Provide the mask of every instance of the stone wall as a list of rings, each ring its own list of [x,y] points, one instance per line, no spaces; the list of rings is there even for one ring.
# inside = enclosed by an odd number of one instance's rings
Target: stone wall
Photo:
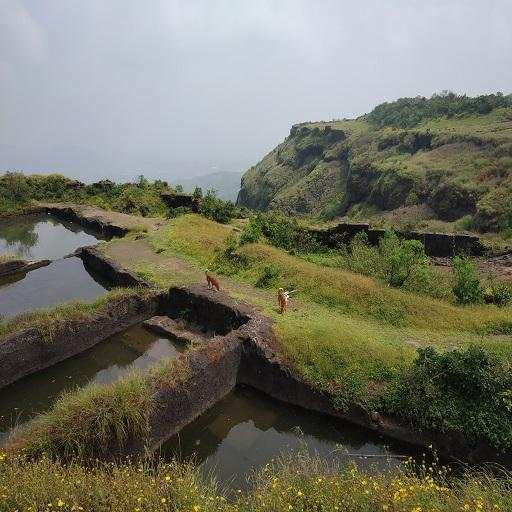
[[[169,290],[168,299],[162,307],[162,311],[173,318],[183,318],[191,322],[200,324],[218,334],[223,335],[234,329],[238,329],[243,324],[249,320],[251,313],[251,309],[247,304],[233,301],[224,294],[212,290],[208,290],[204,284],[187,287],[174,287]]]
[[[226,337],[215,338],[200,348],[183,355],[180,363],[186,366],[190,372],[187,379],[179,381],[174,385],[156,390],[153,396],[156,404],[150,419],[150,434],[149,445],[153,451],[163,442],[180,431],[185,426],[190,423],[230,392],[235,388],[241,353],[241,342],[235,333]]]
[[[401,238],[418,240],[424,243],[426,254],[430,256],[436,256],[441,257],[452,256],[461,253],[477,256],[484,254],[485,248],[478,237],[474,235],[425,232],[414,232],[398,231],[397,233]],[[356,224],[348,223],[341,223],[333,227],[326,229],[312,229],[308,232],[323,245],[330,248],[334,248],[338,247],[340,243],[348,243],[358,232],[366,232],[369,242],[374,245],[378,244],[379,240],[384,236],[385,230],[381,229],[371,229],[369,224],[363,223]]]
[[[157,312],[160,301],[160,296],[156,294],[148,297],[134,296],[113,301],[105,306],[101,313],[97,313],[85,318],[81,317],[54,323],[47,332],[40,328],[35,327],[12,333],[0,340],[0,387],[6,386],[32,373],[49,367],[84,351],[109,337],[145,320]]]
[[[189,194],[167,193],[161,194],[161,198],[168,208],[174,209],[175,208],[187,208],[196,213],[199,209],[200,201]]]
[[[98,218],[82,215],[77,207],[73,205],[68,205],[55,204],[51,205],[45,205],[43,208],[44,211],[62,219],[74,222],[86,228],[90,229],[107,237],[124,237],[129,231],[126,227],[110,222],[104,222]]]
[[[50,264],[52,260],[44,259],[46,260],[30,261],[14,259],[12,260],[8,260],[0,263],[0,277],[3,277],[14,274],[24,273]]]
[[[106,279],[112,286],[129,287],[138,287],[149,288],[152,286],[134,273],[124,268],[116,262],[102,253],[96,246],[80,247],[75,254],[80,257],[86,266]]]

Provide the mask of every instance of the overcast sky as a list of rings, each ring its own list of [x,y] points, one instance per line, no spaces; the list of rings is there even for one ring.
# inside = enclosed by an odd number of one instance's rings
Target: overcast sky
[[[427,95],[446,89],[473,94],[495,91],[512,92],[512,0],[303,0],[246,1],[186,0],[0,0],[0,169],[53,170],[82,177],[117,176],[121,178],[143,172],[149,176],[187,176],[220,170],[231,171],[245,170],[285,137],[294,122],[356,116],[372,109],[378,103],[404,96]]]

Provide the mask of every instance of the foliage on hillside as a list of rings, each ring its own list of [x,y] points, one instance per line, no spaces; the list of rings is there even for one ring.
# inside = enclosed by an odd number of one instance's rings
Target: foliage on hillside
[[[512,107],[512,95],[505,96],[501,93],[477,96],[473,98],[466,95],[458,95],[452,92],[446,91],[440,94],[435,94],[430,98],[418,96],[414,98],[401,98],[393,102],[380,104],[365,116],[366,120],[379,128],[390,126],[402,128],[411,128],[428,119],[462,117],[475,114],[485,115],[497,108]]]
[[[27,175],[17,172],[8,172],[0,176],[0,215],[20,213],[36,201],[60,201],[94,205],[107,209],[111,209],[126,213],[144,216],[157,216],[166,214],[166,207],[160,197],[162,192],[171,190],[166,182],[158,180],[149,183],[142,175],[136,183],[117,184],[107,180],[91,184],[85,184],[57,174],[43,175]]]
[[[478,230],[512,232],[512,114],[511,97],[497,94],[475,98],[446,94],[427,99],[417,98],[403,99],[377,107],[361,119],[299,124],[291,128],[290,135],[278,146],[244,174],[238,204],[258,209],[278,209],[288,213],[309,214],[330,218],[343,215],[353,216],[362,211],[381,212],[407,208],[422,207],[431,217],[449,222],[464,218],[464,224]]]

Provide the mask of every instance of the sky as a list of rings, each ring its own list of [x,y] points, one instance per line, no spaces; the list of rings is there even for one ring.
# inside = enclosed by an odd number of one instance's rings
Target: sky
[[[150,0],[0,0],[0,170],[54,171],[88,180],[107,177],[123,180],[143,173],[149,177],[180,178],[220,171],[244,171],[285,138],[294,122],[359,116],[380,103],[406,96],[429,95],[447,89],[472,95],[498,91],[512,93],[512,0],[315,0]]]

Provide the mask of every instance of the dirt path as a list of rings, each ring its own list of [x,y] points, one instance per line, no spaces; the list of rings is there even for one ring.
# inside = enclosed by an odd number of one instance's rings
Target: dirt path
[[[77,216],[90,221],[96,221],[100,224],[113,226],[128,230],[137,230],[141,231],[155,229],[165,224],[165,219],[159,218],[146,217],[136,216],[118,212],[105,210],[101,208],[87,205],[82,205],[67,203],[39,203],[40,207],[44,208],[63,209],[61,210],[71,209]]]

